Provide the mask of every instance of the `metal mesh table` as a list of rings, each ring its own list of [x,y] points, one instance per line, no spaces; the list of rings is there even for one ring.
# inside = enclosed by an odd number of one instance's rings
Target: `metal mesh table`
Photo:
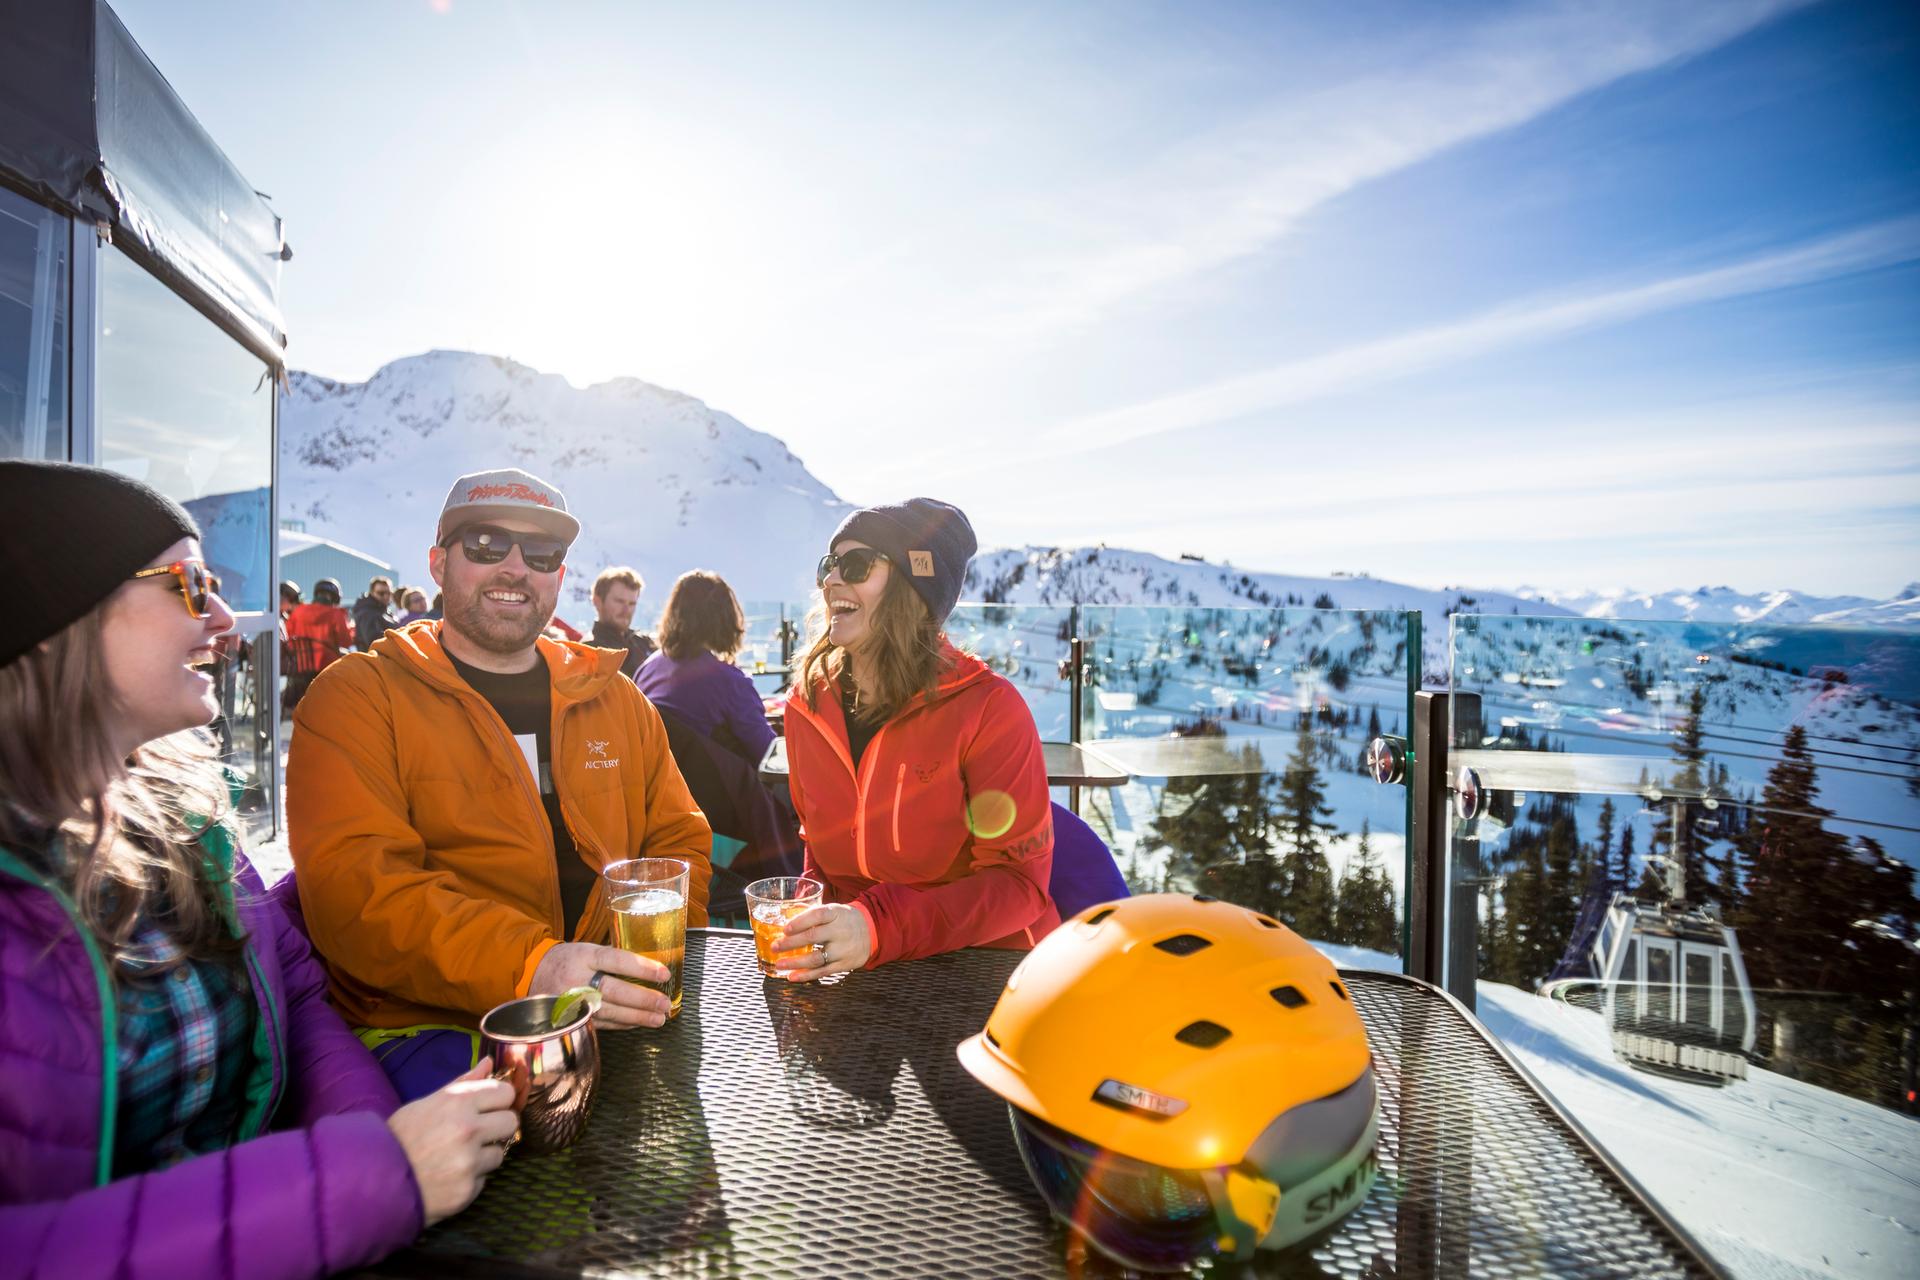
[[[686,1005],[668,1028],[603,1035],[604,1071],[585,1138],[558,1156],[512,1155],[475,1204],[378,1269],[389,1275],[547,1276],[640,1274],[787,1277],[1107,1276],[1120,1274],[1050,1221],[1017,1156],[1004,1105],[960,1068],[953,1046],[983,1026],[1018,953],[976,950],[888,966],[815,986],[761,980],[750,935],[717,930],[688,934]],[[1241,1275],[1366,1277],[1584,1275],[1652,1277],[1714,1274],[1689,1245],[1442,992],[1398,975],[1342,971],[1371,1039],[1383,1102],[1379,1183],[1367,1201],[1310,1254],[1262,1256],[1256,1266],[1215,1269]]]

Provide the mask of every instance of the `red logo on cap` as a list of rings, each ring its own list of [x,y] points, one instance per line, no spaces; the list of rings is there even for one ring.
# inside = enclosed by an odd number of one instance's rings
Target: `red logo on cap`
[[[515,483],[477,485],[470,488],[465,499],[470,503],[488,499],[506,498],[510,500],[528,502],[550,508],[555,505],[549,496],[522,483]]]

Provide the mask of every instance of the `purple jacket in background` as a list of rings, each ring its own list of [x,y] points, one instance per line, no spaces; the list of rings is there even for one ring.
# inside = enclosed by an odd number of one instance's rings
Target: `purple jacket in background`
[[[406,1156],[385,1122],[398,1100],[381,1069],[324,1000],[324,980],[305,939],[236,851],[236,894],[259,1011],[273,1048],[273,1099],[263,1135],[158,1171],[106,1182],[113,1154],[107,1119],[115,1108],[113,1063],[106,1057],[105,976],[71,912],[70,901],[9,850],[0,849],[0,1048],[8,1087],[0,1091],[0,1276],[77,1278],[159,1275],[227,1280],[310,1277],[370,1264],[415,1238],[424,1208]]]
[[[749,676],[736,667],[705,651],[687,659],[674,659],[661,650],[647,660],[633,679],[651,702],[674,713],[688,727],[706,739],[730,746],[717,732],[723,726],[756,766],[775,736],[766,719],[764,705]]]

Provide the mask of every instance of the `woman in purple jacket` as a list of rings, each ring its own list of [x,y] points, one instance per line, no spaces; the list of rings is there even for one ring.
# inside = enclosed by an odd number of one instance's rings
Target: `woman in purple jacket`
[[[0,1104],[0,1275],[91,1276],[306,1277],[370,1264],[472,1200],[516,1127],[508,1085],[484,1077],[487,1066],[403,1109],[382,1071],[324,1001],[324,981],[305,940],[238,851],[226,815],[232,800],[203,727],[218,710],[211,668],[234,619],[200,557],[197,528],[183,509],[146,486],[91,467],[0,461],[0,508],[10,513],[0,564],[13,598],[0,615],[0,1037],[8,1078]]]
[[[657,631],[660,648],[635,674],[635,682],[652,703],[669,711],[700,736],[738,753],[757,766],[773,739],[762,701],[748,676],[732,664],[744,634],[744,620],[738,600],[725,580],[711,571],[695,570],[680,575],[670,592]]]

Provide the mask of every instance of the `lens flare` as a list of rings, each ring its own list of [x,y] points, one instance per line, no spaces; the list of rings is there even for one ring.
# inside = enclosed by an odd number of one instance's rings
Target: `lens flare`
[[[967,821],[969,829],[976,838],[995,839],[1005,835],[1013,827],[1017,814],[1017,806],[1011,795],[998,791],[985,791],[970,798],[967,804]]]

